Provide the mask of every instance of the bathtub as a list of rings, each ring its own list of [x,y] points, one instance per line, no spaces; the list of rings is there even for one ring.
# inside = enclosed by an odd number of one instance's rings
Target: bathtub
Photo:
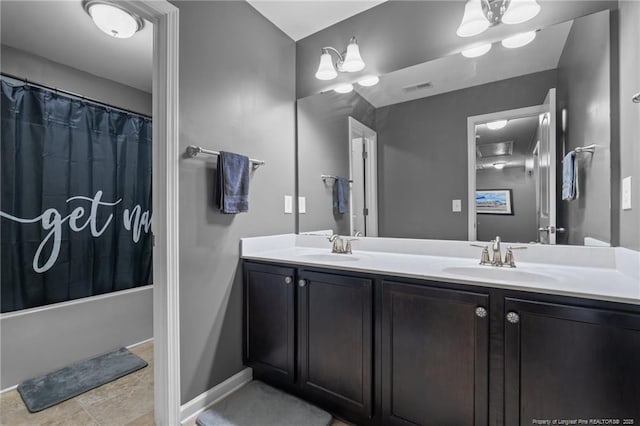
[[[92,357],[121,347],[135,344],[153,337],[153,285],[141,287],[34,308],[0,314],[0,390],[10,389],[24,380],[59,369],[74,362]]]

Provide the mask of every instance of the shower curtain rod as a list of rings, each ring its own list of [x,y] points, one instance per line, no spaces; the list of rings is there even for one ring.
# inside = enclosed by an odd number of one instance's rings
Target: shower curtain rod
[[[5,79],[12,80],[32,86],[62,94],[98,105],[104,107],[134,115],[147,119],[151,119],[153,117],[121,107],[111,105],[103,101],[65,90],[55,87],[50,86],[29,80],[27,78],[15,76],[5,72],[1,72],[0,76]]]

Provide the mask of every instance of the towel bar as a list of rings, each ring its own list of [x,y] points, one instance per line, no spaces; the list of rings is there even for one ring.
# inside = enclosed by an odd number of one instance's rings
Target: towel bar
[[[587,146],[581,147],[576,147],[576,148],[572,150],[577,153],[586,152],[592,153],[592,155],[595,151],[596,145],[594,144],[592,144]]]
[[[327,179],[332,179],[337,180],[338,177],[333,175],[328,175],[325,174],[321,175],[321,180],[322,178],[323,182],[326,182]],[[348,180],[349,183],[353,183],[353,180]]]
[[[199,146],[190,145],[186,149],[186,154],[188,157],[193,158],[200,154],[203,154],[216,156],[220,155],[220,152],[211,150],[205,149]],[[248,159],[255,169],[260,166],[265,165],[265,161],[261,160],[253,159]]]

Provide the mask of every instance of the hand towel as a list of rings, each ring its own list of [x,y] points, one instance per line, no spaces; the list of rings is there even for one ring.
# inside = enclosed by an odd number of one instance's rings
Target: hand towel
[[[230,214],[234,214],[248,211],[249,173],[250,162],[248,157],[238,154],[223,151],[218,155],[216,177],[217,177],[216,194],[216,205],[222,213]]]
[[[337,177],[335,180],[333,194],[334,199],[333,202],[334,211],[339,214],[343,214],[347,212],[348,208],[349,190],[349,180],[344,177]]]
[[[568,201],[577,199],[579,195],[578,184],[578,171],[576,155],[575,151],[571,151],[563,158],[563,169],[562,200],[568,200]]]

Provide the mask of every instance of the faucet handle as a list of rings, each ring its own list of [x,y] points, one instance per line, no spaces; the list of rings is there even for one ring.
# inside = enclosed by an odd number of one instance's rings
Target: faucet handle
[[[515,259],[513,254],[513,250],[523,250],[529,248],[525,246],[519,246],[515,247],[511,246],[508,246],[507,249],[505,256],[504,264],[512,268],[516,268]]]
[[[477,244],[472,243],[470,246],[482,248],[481,258],[480,263],[482,265],[486,265],[491,264],[491,262],[489,254],[489,245]]]

